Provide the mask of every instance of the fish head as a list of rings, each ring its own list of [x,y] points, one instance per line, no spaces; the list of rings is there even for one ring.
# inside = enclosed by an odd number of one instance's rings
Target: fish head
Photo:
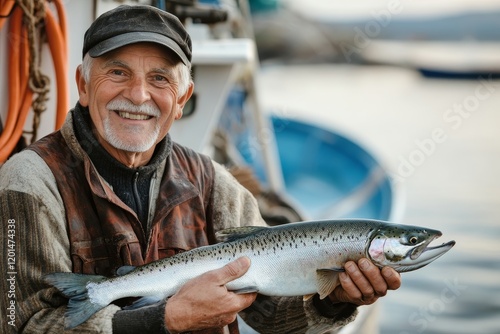
[[[370,241],[366,250],[368,257],[379,267],[389,266],[400,272],[406,272],[418,269],[430,263],[448,251],[455,245],[455,241],[451,241],[438,246],[432,247],[428,245],[443,234],[440,231],[416,226],[401,225],[395,224],[387,224],[376,229],[371,236]]]

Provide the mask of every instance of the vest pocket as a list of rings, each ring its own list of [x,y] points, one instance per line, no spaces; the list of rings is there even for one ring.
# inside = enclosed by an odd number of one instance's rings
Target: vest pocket
[[[111,262],[107,252],[104,245],[100,246],[94,247],[81,247],[72,250],[73,272],[77,273],[90,274],[94,274],[108,276],[112,275],[110,265]]]
[[[78,273],[103,275],[108,277],[116,275],[116,270],[123,265],[133,265],[137,266],[143,264],[142,253],[140,244],[137,239],[133,240],[122,239],[118,242],[104,238],[98,238],[92,241],[83,241],[73,243],[72,252],[73,272]]]

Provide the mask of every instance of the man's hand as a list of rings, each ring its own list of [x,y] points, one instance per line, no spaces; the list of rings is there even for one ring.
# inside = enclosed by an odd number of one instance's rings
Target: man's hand
[[[250,266],[250,260],[245,256],[234,261],[219,269],[208,272],[187,282],[175,295],[168,299],[165,309],[165,323],[169,332],[176,333],[224,326],[234,321],[237,315],[237,313],[251,305],[255,300],[257,293],[238,294],[228,291],[225,285],[229,282],[244,275]]]
[[[357,305],[366,305],[373,304],[378,298],[386,295],[388,290],[397,290],[401,285],[401,279],[400,274],[390,267],[385,267],[381,269],[377,268],[369,259],[363,258],[356,263],[352,261],[348,261],[344,267],[346,271],[339,274],[340,284],[328,297],[334,302],[345,302]]]

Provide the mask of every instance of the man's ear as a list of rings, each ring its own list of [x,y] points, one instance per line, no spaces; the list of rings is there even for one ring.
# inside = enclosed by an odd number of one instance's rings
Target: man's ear
[[[181,118],[183,113],[183,109],[188,100],[190,99],[194,91],[194,83],[191,81],[187,90],[184,95],[180,96],[177,101],[178,106],[177,113],[175,119],[177,120]]]
[[[82,72],[82,65],[79,65],[76,70],[76,75],[75,75],[77,87],[78,88],[79,100],[80,104],[84,107],[87,107],[89,102],[88,97],[88,88],[84,76]]]

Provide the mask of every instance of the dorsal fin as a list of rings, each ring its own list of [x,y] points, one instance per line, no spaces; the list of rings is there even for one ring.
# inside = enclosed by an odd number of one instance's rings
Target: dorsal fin
[[[244,226],[242,227],[238,227],[225,229],[220,231],[216,232],[216,239],[220,242],[227,242],[232,241],[246,237],[268,229],[268,227],[258,226]]]
[[[137,267],[129,265],[126,265],[124,266],[119,267],[116,271],[117,276],[123,276],[129,273],[135,269]]]

